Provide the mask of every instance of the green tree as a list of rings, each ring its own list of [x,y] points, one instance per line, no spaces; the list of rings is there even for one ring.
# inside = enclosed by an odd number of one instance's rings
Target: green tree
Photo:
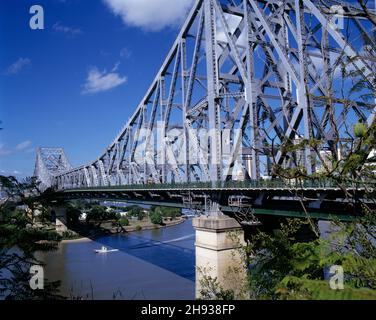
[[[152,206],[150,209],[150,214],[157,211],[158,210],[162,216],[162,217],[175,219],[177,217],[182,215],[181,209],[180,208],[162,207]]]
[[[121,217],[123,218],[120,218],[119,222],[121,226],[129,226],[129,220],[125,217]]]
[[[137,217],[139,221],[141,221],[145,218],[145,214],[143,208],[142,208],[138,206],[130,206],[132,207],[128,207],[128,214],[133,217]]]
[[[365,230],[359,223],[344,224],[337,222],[337,232],[333,233],[329,239],[320,238],[313,241],[303,242],[297,239],[301,226],[309,222],[294,220],[289,220],[271,234],[260,232],[253,236],[250,244],[243,248],[246,252],[250,267],[248,280],[250,285],[250,296],[254,299],[341,299],[345,297],[349,299],[376,299],[376,263],[375,249],[367,238]],[[339,265],[343,267],[345,274],[345,289],[338,292],[334,291],[329,287],[328,280],[324,278],[324,270],[334,265]],[[361,220],[362,225],[369,225],[368,216]],[[358,248],[363,245],[362,251]]]
[[[32,290],[29,285],[30,275],[29,271],[31,266],[38,265],[43,267],[43,263],[34,256],[37,251],[49,251],[57,249],[58,244],[61,238],[55,231],[51,231],[49,223],[49,218],[46,213],[50,204],[39,190],[37,182],[33,179],[27,179],[23,182],[19,182],[16,178],[0,176],[0,185],[2,193],[2,200],[0,206],[0,293],[5,299],[12,300],[60,299],[64,298],[58,294],[59,282],[50,282],[46,280],[44,284],[44,290]],[[35,214],[37,207],[40,214]]]
[[[159,224],[159,225],[163,224],[163,220],[162,213],[161,209],[157,208],[150,214],[150,219],[153,224]]]
[[[99,205],[96,205],[92,207],[86,218],[87,222],[93,221],[100,222],[111,220],[116,220],[116,212],[115,212],[112,210],[107,210],[107,208]]]
[[[82,210],[87,209],[89,204],[88,201],[80,199],[78,199],[71,202],[72,207],[77,208],[75,209]]]
[[[66,210],[67,216],[67,224],[68,228],[76,226],[79,222],[79,218],[81,215],[82,214],[81,210],[76,207],[72,205],[67,205],[67,212]]]

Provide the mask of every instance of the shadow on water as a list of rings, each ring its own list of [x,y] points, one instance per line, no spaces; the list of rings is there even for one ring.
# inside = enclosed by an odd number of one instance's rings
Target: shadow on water
[[[194,232],[191,219],[179,225],[155,230],[147,230],[125,234],[102,236],[91,241],[64,242],[57,251],[43,254],[43,260],[46,264],[46,278],[56,281],[61,280],[61,293],[68,297],[82,297],[86,300],[106,299],[124,299],[128,300],[139,299],[165,300],[176,299],[194,299],[195,285],[195,267]],[[120,251],[103,254],[97,254],[93,251],[103,246]]]
[[[195,281],[195,258],[194,243],[195,235],[190,221],[187,221],[182,224],[172,227],[160,229],[135,232],[127,234],[122,234],[97,238],[95,241],[98,244],[105,246],[109,249],[116,249],[127,254],[143,260],[176,274],[191,281]]]

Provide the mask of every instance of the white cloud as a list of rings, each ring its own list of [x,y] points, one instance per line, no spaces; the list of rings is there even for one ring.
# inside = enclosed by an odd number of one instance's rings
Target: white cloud
[[[241,21],[241,18],[237,16],[226,14],[224,14],[230,33],[233,34],[239,25]],[[216,38],[217,36],[217,41],[225,43],[229,43],[226,35],[224,26],[221,21],[219,17],[217,19],[217,31]],[[245,46],[247,40],[246,35],[247,35],[244,29],[238,38],[239,39],[235,43],[239,46]],[[218,45],[217,46],[216,48],[217,56],[220,56],[223,52],[224,51],[222,46]]]
[[[90,69],[87,78],[82,94],[93,94],[106,91],[119,86],[127,82],[127,76],[122,76],[116,72],[119,64],[116,64],[114,68],[109,72],[105,71],[99,71],[98,68],[94,67]]]
[[[5,156],[7,156],[11,154],[12,152],[11,150],[6,147],[5,146],[4,144],[0,144],[0,157]]]
[[[233,34],[239,25],[241,21],[241,17],[236,16],[234,15],[230,15],[225,13],[224,16],[230,31]],[[218,16],[217,21],[217,40],[220,41],[227,43],[227,38],[224,27],[221,21]],[[241,37],[242,35],[245,39],[246,34],[245,32],[242,32]]]
[[[21,151],[27,149],[32,143],[32,141],[28,140],[23,142],[22,142],[18,144],[15,148],[17,151]]]
[[[130,50],[126,47],[125,47],[121,49],[120,53],[120,57],[125,59],[129,59],[130,58],[132,54],[131,50]]]
[[[166,27],[175,26],[182,22],[186,17],[187,12],[190,10],[195,0],[136,0],[103,0],[116,16],[120,16],[125,24],[128,25],[141,28],[152,31],[158,31]]]
[[[24,175],[23,173],[17,170],[5,171],[7,170],[1,170],[0,173],[1,175],[9,177],[10,176],[14,176],[23,177]]]
[[[56,32],[67,34],[69,36],[73,38],[74,37],[83,34],[82,30],[78,28],[75,28],[62,25],[60,22],[58,22],[54,24],[52,28]]]
[[[19,58],[19,59],[8,67],[5,72],[6,75],[15,75],[22,71],[25,67],[31,64],[31,60],[28,58]]]
[[[6,145],[2,144],[0,144],[0,157],[3,157],[8,156],[12,154],[15,154],[20,152],[31,153],[31,150],[35,151],[34,150],[34,149],[29,147],[32,145],[32,141],[28,140],[20,143],[14,147],[7,147]]]

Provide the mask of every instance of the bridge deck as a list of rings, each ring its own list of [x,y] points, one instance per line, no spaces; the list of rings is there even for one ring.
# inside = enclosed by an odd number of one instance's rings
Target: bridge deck
[[[88,188],[69,189],[58,191],[54,194],[59,198],[66,200],[81,198],[100,200],[116,201],[148,205],[159,205],[194,209],[204,211],[207,199],[216,199],[220,206],[221,210],[230,214],[238,212],[240,208],[230,203],[230,198],[243,197],[249,200],[249,205],[253,208],[256,215],[264,215],[291,217],[305,217],[309,216],[316,219],[330,220],[335,219],[346,221],[351,220],[360,213],[360,209],[353,205],[346,197],[346,193],[356,193],[360,198],[365,197],[365,188],[350,187],[349,183],[344,184],[345,190],[328,181],[314,182],[310,181],[294,186],[278,181],[266,181],[262,183],[256,182],[197,183],[185,184],[115,186]],[[368,200],[362,199],[363,203]]]

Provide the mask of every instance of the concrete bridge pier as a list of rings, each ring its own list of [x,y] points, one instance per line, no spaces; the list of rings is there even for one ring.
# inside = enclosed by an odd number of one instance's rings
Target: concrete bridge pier
[[[51,212],[52,220],[55,220],[56,224],[56,231],[61,234],[67,231],[68,231],[67,222],[67,217],[66,208],[60,207],[54,207],[56,208],[52,208]]]
[[[203,216],[193,219],[193,226],[196,231],[196,240],[195,244],[196,250],[196,299],[202,298],[201,291],[207,287],[202,285],[203,280],[212,279],[216,279],[222,290],[232,290],[235,294],[236,299],[241,298],[241,291],[246,282],[246,269],[241,257],[239,248],[244,244],[244,233],[237,221],[224,215],[218,211],[216,215]]]

